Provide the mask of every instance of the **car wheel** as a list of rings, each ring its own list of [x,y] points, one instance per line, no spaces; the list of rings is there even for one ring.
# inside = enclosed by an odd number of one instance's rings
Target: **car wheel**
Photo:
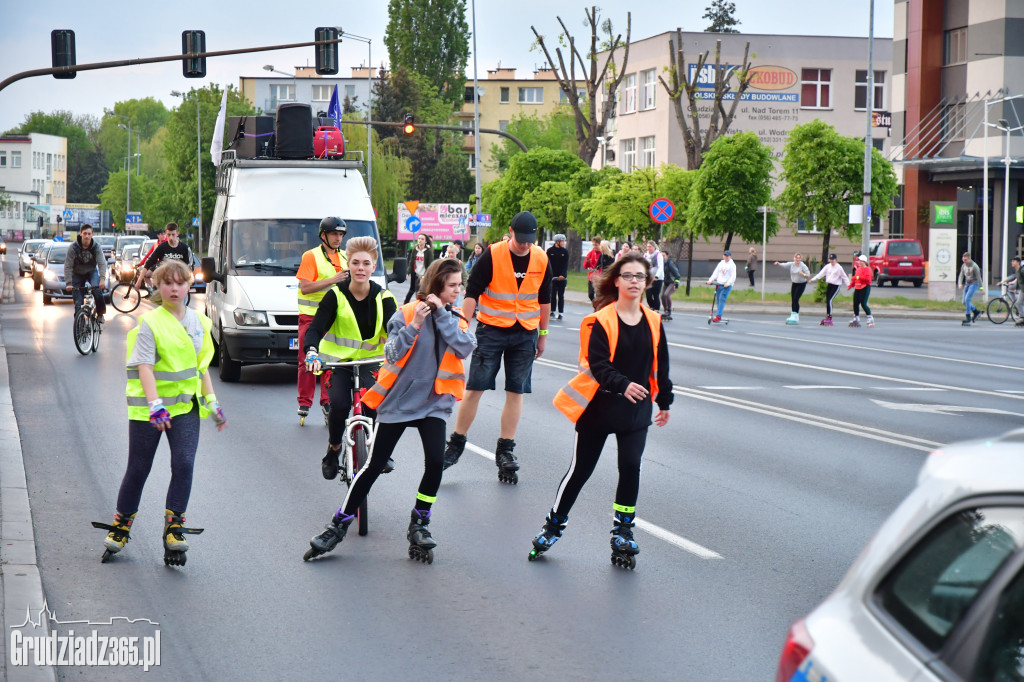
[[[900,280],[893,279],[895,280],[891,280],[891,286],[894,288],[898,286]]]
[[[234,383],[240,381],[241,363],[231,359],[226,342],[220,345],[219,370],[219,376],[222,381],[229,383]]]
[[[916,280],[912,280],[913,285],[916,289],[922,287],[923,283],[923,279],[914,279]]]

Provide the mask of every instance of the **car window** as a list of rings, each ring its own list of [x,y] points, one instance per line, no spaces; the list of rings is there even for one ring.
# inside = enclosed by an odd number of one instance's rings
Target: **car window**
[[[875,595],[875,602],[926,647],[935,652],[940,648],[959,619],[1007,558],[1024,546],[1024,507],[991,507],[964,510],[946,519],[926,535],[900,562],[881,583]]]
[[[59,247],[54,247],[50,249],[47,258],[47,262],[51,264],[64,263],[67,257],[68,249],[70,247],[64,246]]]
[[[890,256],[918,256],[922,255],[922,247],[920,243],[916,241],[895,241],[889,243],[889,247],[888,251]]]
[[[869,247],[869,256],[877,256],[882,243],[880,242],[870,242]]]
[[[1014,579],[1007,590],[1000,596],[991,626],[981,649],[975,670],[970,679],[976,682],[1024,682],[1024,569]]]

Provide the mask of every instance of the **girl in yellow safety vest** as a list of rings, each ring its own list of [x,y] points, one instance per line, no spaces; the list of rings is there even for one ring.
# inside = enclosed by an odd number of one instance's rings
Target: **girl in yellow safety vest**
[[[639,252],[629,252],[608,268],[597,284],[596,312],[586,317],[581,325],[580,373],[558,392],[553,404],[575,423],[576,436],[572,461],[558,488],[554,504],[541,531],[533,541],[532,560],[547,550],[561,537],[569,512],[582,488],[593,472],[609,434],[617,439],[619,480],[614,503],[614,522],[611,541],[613,564],[632,568],[639,550],[632,533],[639,486],[641,460],[650,423],[663,426],[669,421],[669,407],[673,398],[666,339],[659,314],[642,305],[642,296],[652,281],[650,265]]]
[[[356,475],[343,504],[333,516],[325,531],[310,541],[316,556],[333,550],[344,537],[357,510],[386,464],[406,428],[417,428],[424,448],[425,470],[419,485],[408,531],[409,557],[431,562],[434,542],[427,527],[442,477],[446,423],[457,401],[462,398],[465,388],[464,358],[472,354],[477,341],[457,308],[449,308],[460,294],[462,266],[455,258],[434,261],[425,272],[417,300],[402,306],[388,323],[385,359],[375,384],[366,394],[362,403],[377,410],[376,426],[368,463]]]
[[[166,564],[184,565],[188,545],[184,538],[184,514],[190,497],[195,456],[198,444],[201,419],[211,415],[219,431],[228,425],[214,393],[208,367],[214,353],[209,318],[186,306],[184,302],[194,277],[191,269],[181,260],[165,260],[152,275],[159,292],[150,299],[160,305],[141,317],[138,324],[127,336],[127,395],[129,426],[129,447],[127,469],[121,483],[112,528],[105,541],[108,555],[121,551],[126,543],[162,434],[166,434],[170,448],[171,477],[166,498],[164,542]]]

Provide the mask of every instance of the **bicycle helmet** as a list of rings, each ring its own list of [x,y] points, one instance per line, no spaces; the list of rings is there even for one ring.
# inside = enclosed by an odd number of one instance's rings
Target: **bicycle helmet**
[[[319,226],[319,232],[322,234],[328,232],[339,232],[343,234],[347,233],[347,225],[343,219],[329,216],[322,219]]]

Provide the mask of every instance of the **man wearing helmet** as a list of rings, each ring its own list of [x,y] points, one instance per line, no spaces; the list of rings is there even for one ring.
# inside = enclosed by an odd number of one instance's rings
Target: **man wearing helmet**
[[[312,322],[318,306],[329,288],[348,278],[346,256],[340,248],[347,229],[343,219],[335,217],[326,217],[320,222],[319,237],[321,244],[304,253],[296,277],[299,281],[298,302],[299,319],[298,324],[298,414],[303,421],[308,414],[316,392],[317,377],[305,369],[304,337],[307,329]],[[321,374],[320,379],[320,402],[326,420],[330,410],[330,405],[326,384],[328,374]]]

